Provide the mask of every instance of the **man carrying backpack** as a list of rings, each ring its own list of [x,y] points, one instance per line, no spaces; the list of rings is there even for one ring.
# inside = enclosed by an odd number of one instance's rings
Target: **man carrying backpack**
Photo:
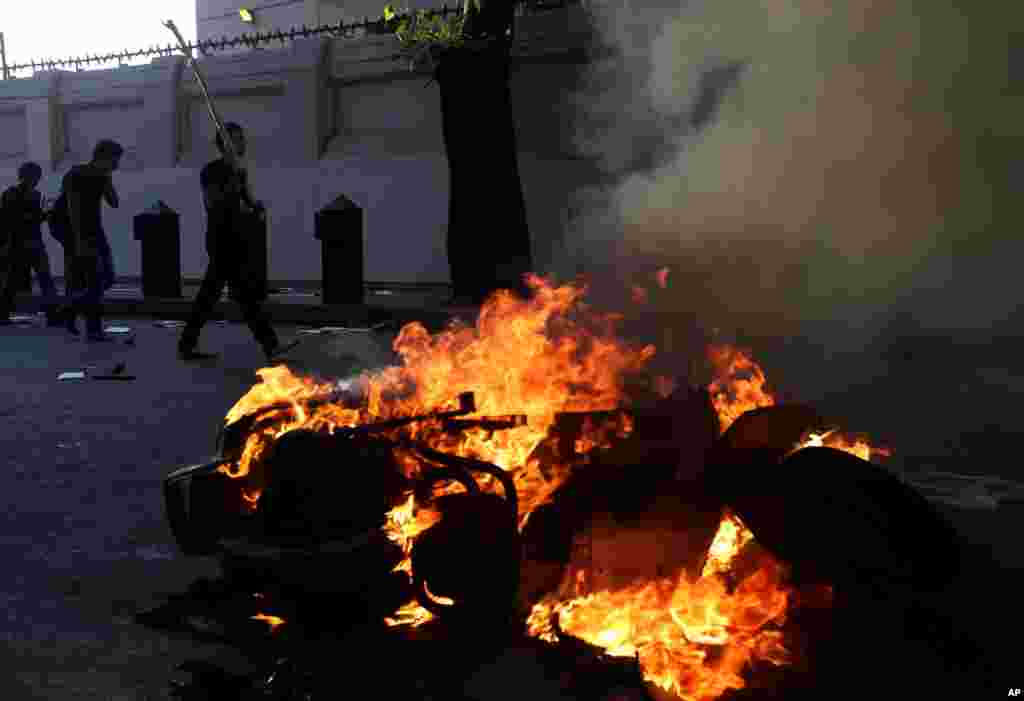
[[[10,319],[18,289],[28,272],[34,271],[43,296],[43,309],[46,313],[48,325],[59,326],[64,322],[57,310],[57,294],[51,273],[48,255],[42,238],[41,225],[46,218],[41,194],[37,189],[43,170],[36,162],[26,162],[19,167],[17,184],[5,190],[0,198],[0,228],[4,230],[0,234],[6,254],[0,267],[0,327],[12,324]]]

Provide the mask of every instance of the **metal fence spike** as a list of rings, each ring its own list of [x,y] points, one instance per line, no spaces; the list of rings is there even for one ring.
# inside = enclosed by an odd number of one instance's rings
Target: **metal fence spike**
[[[245,33],[230,39],[225,35],[218,40],[214,38],[187,44],[186,51],[198,50],[205,55],[209,51],[244,45],[252,48],[278,40],[282,45],[299,37],[321,36],[325,34],[332,37],[351,37],[359,30],[371,30],[387,25],[381,15],[372,20],[366,15],[361,22],[340,19],[337,23],[323,24],[312,27],[305,24],[284,30],[280,28],[256,33]],[[83,64],[98,63],[116,59],[121,61],[139,56],[154,55],[173,55],[179,47],[169,44],[164,49],[157,45],[135,50],[126,49],[120,52],[103,55],[89,54],[59,59],[35,59],[26,63],[9,66],[9,70],[15,71],[27,69],[38,70],[60,66],[74,66],[80,71]],[[441,5],[425,11],[415,11],[411,9],[395,16],[395,20],[416,22],[422,18],[446,17],[451,14],[462,17],[465,7],[457,1],[446,0]],[[570,0],[564,0],[558,5],[565,6],[575,3]]]

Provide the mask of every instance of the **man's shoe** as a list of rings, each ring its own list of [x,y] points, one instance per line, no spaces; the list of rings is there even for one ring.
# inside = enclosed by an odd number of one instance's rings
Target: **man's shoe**
[[[66,325],[68,317],[67,313],[58,309],[46,311],[46,323],[47,327],[63,327]]]
[[[179,348],[178,353],[179,359],[186,362],[213,360],[219,357],[219,354],[215,353],[202,352],[194,348],[190,349],[184,348]]]
[[[274,349],[265,350],[267,362],[273,364],[285,359],[285,356],[299,345],[300,341],[297,339],[284,344],[278,344]]]

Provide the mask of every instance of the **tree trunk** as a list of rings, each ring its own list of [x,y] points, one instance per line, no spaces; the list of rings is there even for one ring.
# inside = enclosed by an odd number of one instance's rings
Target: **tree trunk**
[[[449,49],[440,59],[435,75],[440,86],[443,134],[449,166],[450,195],[447,246],[452,283],[456,294],[481,298],[499,287],[524,291],[523,275],[532,269],[531,245],[517,159],[517,147],[509,86],[510,70],[507,44],[499,39],[483,49],[467,48]]]

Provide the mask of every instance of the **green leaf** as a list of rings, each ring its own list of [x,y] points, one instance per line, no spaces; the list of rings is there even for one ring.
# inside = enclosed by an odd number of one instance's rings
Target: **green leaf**
[[[385,21],[391,21],[397,14],[394,9],[392,5],[389,4],[384,7],[383,16]]]

